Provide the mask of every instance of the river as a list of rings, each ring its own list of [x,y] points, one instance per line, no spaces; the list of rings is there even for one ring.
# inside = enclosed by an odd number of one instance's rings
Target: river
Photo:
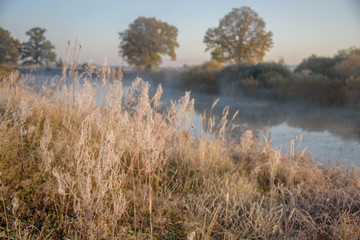
[[[288,152],[290,148],[290,143],[294,138],[296,150],[301,150],[306,148],[311,157],[317,161],[328,162],[328,161],[342,163],[346,165],[352,164],[360,167],[360,111],[349,108],[329,108],[296,103],[282,103],[260,99],[252,99],[240,96],[211,95],[199,93],[192,93],[191,95],[195,100],[195,107],[199,122],[200,115],[205,109],[208,113],[212,104],[218,97],[220,99],[213,112],[219,120],[224,107],[229,106],[230,110],[230,118],[236,111],[240,111],[233,124],[239,124],[243,130],[249,129],[257,133],[257,136],[262,140],[264,136],[272,140],[272,146],[276,148],[281,148],[283,152]],[[171,89],[168,94],[165,88],[164,90],[166,100],[174,96],[176,100],[181,95],[177,90]]]
[[[242,130],[249,129],[256,133],[260,140],[265,136],[272,141],[272,146],[276,148],[281,148],[283,152],[289,151],[291,140],[295,138],[296,149],[301,150],[306,148],[308,153],[317,161],[324,162],[328,161],[341,163],[347,166],[351,165],[360,166],[360,111],[349,108],[329,108],[289,102],[283,103],[261,99],[248,98],[243,96],[208,94],[193,92],[190,96],[195,99],[195,105],[196,115],[194,119],[194,125],[200,127],[200,115],[206,110],[208,113],[212,104],[216,99],[221,98],[212,113],[219,119],[224,108],[228,106],[230,110],[230,118],[236,111],[240,111],[233,124],[239,125]],[[162,103],[169,104],[171,99],[177,100],[184,95],[184,90],[164,86],[163,89]],[[51,71],[40,70],[31,72],[38,84],[60,73],[59,71]],[[133,79],[123,79],[124,88],[130,86]],[[157,84],[151,83],[154,90]],[[21,73],[28,73],[24,69]]]

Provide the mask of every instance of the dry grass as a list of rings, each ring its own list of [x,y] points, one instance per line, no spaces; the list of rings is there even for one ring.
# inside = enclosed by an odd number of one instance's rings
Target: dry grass
[[[165,109],[160,106],[161,86],[153,97],[149,97],[149,84],[136,78],[130,89],[124,93],[121,80],[114,80],[106,97],[107,106],[99,106],[96,101],[98,90],[107,87],[106,82],[111,72],[105,64],[102,69],[88,69],[89,73],[79,76],[74,69],[69,71],[74,84],[67,86],[63,85],[64,77],[57,79],[58,84],[35,92],[28,89],[23,81],[14,83],[10,77],[1,81],[0,96],[0,156],[1,188],[0,236],[9,239],[241,239],[360,239],[360,184],[359,169],[316,164],[303,152],[295,152],[285,155],[271,147],[271,142],[261,143],[249,130],[237,138],[231,138],[227,110],[217,126],[212,116],[202,115],[204,130],[199,136],[192,136],[193,101],[188,93]],[[103,83],[95,84],[91,78],[93,71],[100,75]],[[84,84],[79,84],[80,76],[85,79]]]

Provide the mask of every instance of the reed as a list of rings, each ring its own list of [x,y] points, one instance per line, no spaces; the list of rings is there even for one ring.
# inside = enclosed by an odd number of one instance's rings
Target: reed
[[[124,92],[121,80],[121,72],[115,75],[105,63],[101,69],[90,69],[81,76],[70,66],[73,84],[64,85],[65,69],[63,78],[54,79],[53,85],[43,86],[41,91],[35,91],[27,87],[25,78],[15,81],[13,75],[2,79],[0,90],[0,171],[1,189],[0,236],[9,239],[251,239],[360,239],[360,180],[358,168],[314,163],[304,151],[298,152],[295,147],[290,154],[284,154],[271,147],[271,140],[261,141],[249,130],[238,137],[230,135],[232,124],[226,108],[221,119],[204,113],[202,117],[203,127],[200,134],[193,134],[194,101],[189,94],[163,107],[160,101],[162,90],[161,85],[154,96],[150,96],[148,83],[139,78],[135,79],[130,88]],[[98,104],[100,88],[108,89],[105,104]],[[102,81],[94,81],[92,73],[97,73]],[[111,75],[116,77],[110,85],[107,80]]]

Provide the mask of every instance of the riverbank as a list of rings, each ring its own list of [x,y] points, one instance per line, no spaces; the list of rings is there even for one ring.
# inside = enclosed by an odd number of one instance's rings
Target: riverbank
[[[334,165],[325,166],[314,162],[304,151],[297,151],[295,146],[287,155],[273,148],[271,142],[258,140],[251,131],[243,132],[240,137],[232,137],[232,116],[225,110],[222,118],[216,121],[209,115],[203,115],[202,122],[205,130],[196,137],[190,133],[193,129],[194,103],[187,94],[163,110],[160,103],[161,88],[153,95],[148,93],[149,85],[138,78],[124,94],[122,83],[116,80],[108,93],[107,108],[96,105],[96,89],[102,87],[89,79],[93,74],[88,74],[81,88],[75,78],[72,85],[45,88],[37,92],[32,92],[21,82],[15,83],[9,79],[2,81],[0,91],[0,127],[1,231],[1,237],[22,238],[155,239],[267,239],[272,238],[301,239],[359,239],[360,181],[359,168]]]
[[[6,64],[0,64],[0,77],[8,77],[12,72],[16,71],[13,67]]]
[[[262,137],[265,129],[275,148],[281,148],[284,152],[288,151],[291,139],[297,136],[302,139],[298,149],[306,147],[315,160],[323,162],[328,160],[346,165],[350,163],[359,166],[360,162],[360,111],[349,106],[335,107],[327,107],[314,104],[294,101],[278,101],[271,99],[250,97],[240,92],[236,94],[211,94],[200,91],[192,91],[191,95],[195,100],[195,129],[201,128],[200,118],[204,111],[209,112],[211,110],[216,119],[220,119],[224,108],[229,107],[230,114],[240,111],[233,123],[241,125],[241,131],[251,129],[255,135]],[[61,77],[62,69],[41,69],[20,69],[24,76],[29,77],[33,81],[27,81],[27,85],[39,90],[43,85]],[[163,91],[161,102],[164,106],[168,106],[172,100],[177,100],[189,89],[180,85],[181,81],[173,79],[170,74],[162,77],[168,78],[162,85]],[[121,71],[123,88],[126,89],[130,88],[133,81],[137,76],[142,76],[144,81],[148,81],[150,85],[150,94],[154,94],[159,81],[153,77],[164,72],[154,72],[150,74],[125,70]],[[97,104],[101,105],[106,95],[107,88],[101,88],[97,94]],[[113,79],[119,78],[116,69],[111,69],[110,78],[104,80],[111,86]],[[216,107],[212,110],[210,109],[212,102],[219,98],[220,99]],[[93,83],[102,81],[93,72],[92,77]],[[77,70],[78,76],[88,76],[84,70]],[[68,86],[72,85],[72,80],[67,76],[64,81]],[[165,73],[171,73],[168,69]]]
[[[190,67],[180,70],[166,70],[155,72],[150,75],[154,81],[158,81],[164,83],[169,80],[185,88],[201,92],[223,94],[236,96],[243,95],[257,99],[261,99],[274,100],[280,102],[298,102],[302,103],[328,107],[351,107],[356,109],[360,109],[360,76],[358,72],[350,73],[345,77],[333,76],[324,75],[322,72],[314,72],[302,70],[296,72],[292,72],[284,65],[278,63],[270,62],[260,63],[251,65],[242,63],[224,66],[216,61],[212,60],[201,65]],[[356,67],[360,70],[360,65]]]

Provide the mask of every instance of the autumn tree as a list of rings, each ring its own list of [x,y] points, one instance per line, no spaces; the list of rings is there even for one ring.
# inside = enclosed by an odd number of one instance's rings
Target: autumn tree
[[[50,41],[45,38],[44,34],[47,30],[45,29],[37,27],[29,30],[25,33],[30,37],[28,41],[22,44],[21,59],[24,61],[23,64],[39,64],[41,65],[56,61],[56,55],[54,51],[55,47]]]
[[[176,59],[175,48],[180,46],[176,40],[178,32],[177,28],[154,18],[138,17],[133,23],[129,25],[129,29],[119,33],[120,39],[121,41],[119,47],[119,55],[125,59],[129,64],[141,68],[146,67],[150,68],[159,64],[162,59],[160,55],[166,55],[170,56],[172,61]]]
[[[353,77],[356,79],[356,77],[360,77],[360,48],[354,46],[344,50],[340,50],[335,58],[336,59],[338,60],[335,69],[336,72],[338,77],[344,79],[348,78]]]
[[[224,56],[226,62],[235,62],[256,63],[261,61],[265,55],[265,51],[268,51],[272,45],[272,32],[267,32],[265,29],[265,23],[258,15],[255,11],[248,7],[243,7],[239,8],[235,8],[228,14],[220,20],[218,27],[208,29],[204,38],[204,42],[207,46],[205,51],[219,49],[223,52]]]
[[[10,32],[2,28],[0,28],[0,63],[6,63],[15,64],[18,60],[20,54],[21,46],[19,40],[15,39],[11,36]]]
[[[224,54],[220,48],[215,48],[211,53],[211,59],[215,60],[220,63],[221,63],[225,62],[225,59]]]

